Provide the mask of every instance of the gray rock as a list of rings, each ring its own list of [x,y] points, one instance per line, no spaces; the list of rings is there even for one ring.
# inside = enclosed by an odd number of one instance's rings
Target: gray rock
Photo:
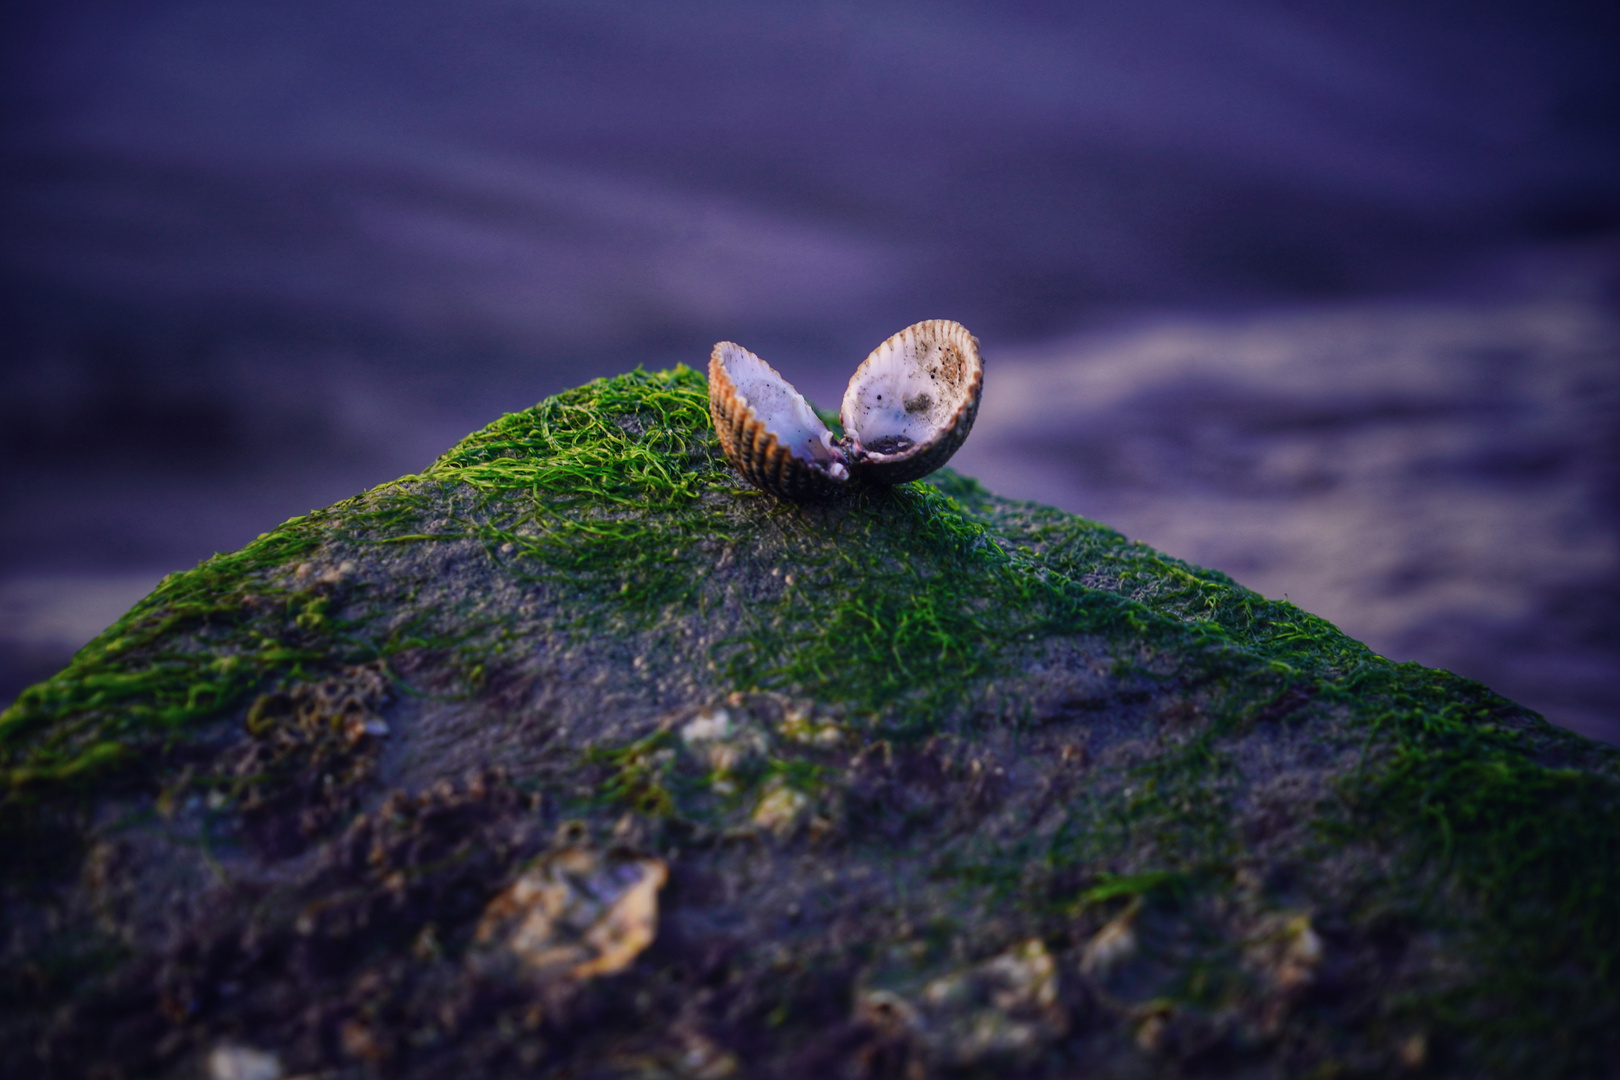
[[[731,475],[708,428],[702,377],[680,369],[588,384],[475,432],[429,469],[310,515],[166,581],[55,675],[0,715],[6,786],[0,1070],[9,1075],[197,1075],[219,1070],[221,1048],[247,1048],[289,1075],[855,1076],[1086,1075],[1601,1075],[1618,1048],[1620,757],[1459,676],[1386,661],[1317,618],[1063,512],[997,498],[953,473],[819,507],[784,505]]]

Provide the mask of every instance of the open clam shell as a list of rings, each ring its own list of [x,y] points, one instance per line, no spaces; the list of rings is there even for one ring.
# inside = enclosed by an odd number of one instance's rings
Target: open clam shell
[[[828,496],[849,484],[849,474],[845,456],[830,431],[808,403],[780,374],[751,352],[731,342],[719,342],[712,351],[709,369],[710,415],[727,458],[745,479],[762,489],[785,498],[800,500]]]
[[[982,389],[983,367],[976,338],[960,324],[949,320],[928,320],[904,329],[875,349],[856,371],[847,388],[840,414],[853,469],[860,480],[891,485],[922,477],[944,465],[965,440],[976,417]]]
[[[853,481],[890,485],[921,477],[943,465],[965,439],[976,416],[982,384],[982,363],[975,338],[960,323],[933,319],[902,330],[872,352],[853,375],[842,403],[843,438],[835,438],[804,398],[781,375],[753,353],[729,341],[716,344],[710,357],[709,378],[711,416],[726,456],[745,479],[764,490],[794,500],[822,498],[847,490]]]

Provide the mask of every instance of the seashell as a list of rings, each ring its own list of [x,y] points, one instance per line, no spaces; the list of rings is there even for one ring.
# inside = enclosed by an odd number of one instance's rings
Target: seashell
[[[983,369],[976,339],[960,324],[947,320],[931,320],[913,325],[891,337],[868,356],[851,379],[839,411],[856,474],[868,482],[892,485],[922,477],[942,466],[964,442],[976,417],[982,388]]]
[[[982,385],[982,364],[976,339],[960,324],[947,320],[931,320],[908,327],[875,349],[852,376],[839,412],[845,435],[836,439],[807,402],[781,375],[753,353],[731,342],[717,343],[711,355],[709,374],[711,416],[727,458],[745,479],[766,491],[794,500],[824,498],[848,490],[856,482],[891,485],[922,477],[943,465],[964,441],[976,416]]]
[[[833,436],[808,403],[781,375],[753,353],[731,342],[719,342],[712,351],[709,372],[711,418],[727,458],[745,479],[762,489],[785,498],[800,500],[828,496],[850,482],[846,458]]]

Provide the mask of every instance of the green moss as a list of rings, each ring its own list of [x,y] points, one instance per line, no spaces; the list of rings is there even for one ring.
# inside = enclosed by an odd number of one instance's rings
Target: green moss
[[[6,754],[8,787],[14,795],[43,784],[85,782],[136,758],[135,746],[215,715],[242,700],[270,672],[319,658],[322,653],[250,614],[247,585],[259,571],[295,561],[314,549],[334,511],[294,520],[234,553],[215,556],[189,572],[167,576],[155,591],[84,648],[61,674],[24,691],[0,717],[0,747]],[[284,588],[265,588],[250,601],[289,616],[295,630],[310,601]]]
[[[704,516],[693,513],[701,495],[716,485],[719,470],[709,447],[706,385],[698,374],[683,367],[660,375],[635,374],[566,392],[522,413],[509,415],[463,441],[433,464],[426,475],[446,485],[465,485],[469,494],[445,535],[478,537],[509,559],[515,572],[585,586],[611,610],[596,613],[645,620],[667,605],[693,602],[695,552],[680,550],[699,536],[713,537]]]
[[[605,776],[595,789],[601,801],[653,817],[673,817],[680,811],[672,789],[672,767],[677,739],[673,732],[662,729],[622,747],[589,749],[585,755],[586,763],[604,768]]]
[[[1604,1042],[1615,1022],[1620,972],[1620,791],[1612,766],[1607,775],[1536,764],[1508,745],[1480,738],[1445,712],[1455,703],[1429,714],[1409,709],[1377,718],[1400,724],[1389,759],[1351,785],[1356,812],[1350,827],[1377,835],[1407,854],[1411,871],[1431,880],[1428,915],[1479,939],[1495,973],[1489,986],[1459,987],[1429,1005],[1460,1031],[1479,1035],[1505,1070],[1522,1075],[1596,1075],[1606,1068]],[[1459,895],[1470,910],[1470,918],[1454,914]],[[1488,723],[1483,709],[1476,724]],[[1545,1041],[1556,1032],[1553,1049]]]

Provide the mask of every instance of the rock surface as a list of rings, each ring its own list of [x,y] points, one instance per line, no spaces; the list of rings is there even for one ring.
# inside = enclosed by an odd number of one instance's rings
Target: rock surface
[[[1620,1039],[1620,757],[1460,677],[1380,658],[1326,623],[1069,514],[997,498],[954,474],[823,506],[793,507],[744,486],[725,466],[708,425],[702,377],[683,369],[590,383],[474,433],[428,469],[280,527],[247,547],[175,576],[0,717],[5,762],[1,1073],[52,1076],[1167,1076],[1606,1075]]]

